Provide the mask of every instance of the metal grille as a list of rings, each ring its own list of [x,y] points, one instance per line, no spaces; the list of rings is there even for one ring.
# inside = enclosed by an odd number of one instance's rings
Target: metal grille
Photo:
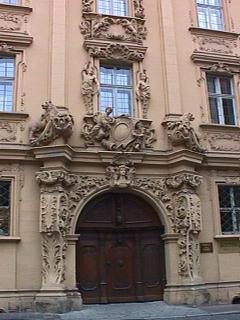
[[[220,205],[221,223],[222,233],[225,234],[232,234],[239,233],[240,231],[240,186],[219,186],[219,201]]]
[[[216,30],[224,30],[223,8],[222,4],[222,0],[197,0],[197,4],[198,18],[199,27],[204,28]]]
[[[9,181],[0,181],[0,236],[4,236],[9,235],[10,223],[10,207],[11,187],[11,182]]]
[[[123,114],[132,116],[132,84],[131,69],[127,67],[102,66],[100,70],[100,78],[101,90],[100,99],[101,111],[103,111],[108,107],[113,107],[113,115],[117,116]]]

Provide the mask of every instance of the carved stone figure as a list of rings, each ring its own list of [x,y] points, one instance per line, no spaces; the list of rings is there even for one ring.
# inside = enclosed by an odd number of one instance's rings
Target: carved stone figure
[[[200,140],[191,123],[194,119],[194,118],[193,114],[189,113],[181,116],[170,119],[171,118],[167,118],[162,124],[167,130],[168,137],[171,142],[173,146],[180,145],[184,145],[191,150],[202,153],[205,151],[202,147],[200,143]]]
[[[62,107],[54,106],[51,101],[49,101],[42,105],[44,112],[39,121],[35,125],[30,128],[30,143],[33,147],[38,146],[46,145],[52,142],[57,138],[62,137],[66,140],[69,138],[72,133],[73,124],[74,124],[73,118],[71,114],[69,114],[67,107]]]
[[[108,150],[129,151],[133,151],[138,152],[152,147],[152,144],[155,140],[155,130],[150,128],[152,122],[148,120],[139,120],[131,118],[127,116],[123,115],[116,117],[111,117],[112,108],[107,108],[105,113],[99,112],[91,116],[85,116],[84,123],[82,131],[82,135],[85,140],[86,147],[95,145],[96,143],[100,143],[104,148]]]
[[[94,0],[82,0],[82,12],[85,13],[93,12],[93,6]]]
[[[149,107],[149,102],[151,97],[150,90],[149,79],[147,75],[147,74],[145,69],[144,71],[139,73],[139,77],[136,89],[136,97],[137,101],[139,101],[141,107],[143,118],[147,118],[147,114]]]
[[[82,89],[81,91],[84,99],[84,103],[86,107],[88,115],[93,113],[93,96],[99,92],[99,82],[97,78],[96,71],[96,67],[95,69],[91,62],[88,62],[85,66],[82,72]]]
[[[116,156],[114,160],[112,161],[111,165],[107,167],[106,172],[106,176],[109,180],[112,187],[116,187],[125,188],[133,184],[134,183],[135,173],[136,171],[133,162],[132,162],[125,156]]]
[[[144,1],[140,0],[133,0],[134,8],[134,13],[135,17],[142,19],[146,18],[145,17],[144,8],[142,2]]]

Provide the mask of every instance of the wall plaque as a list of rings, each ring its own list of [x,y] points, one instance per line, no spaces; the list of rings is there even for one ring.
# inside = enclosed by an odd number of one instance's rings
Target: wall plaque
[[[200,252],[203,253],[213,253],[213,243],[211,242],[207,242],[205,243],[200,243]]]

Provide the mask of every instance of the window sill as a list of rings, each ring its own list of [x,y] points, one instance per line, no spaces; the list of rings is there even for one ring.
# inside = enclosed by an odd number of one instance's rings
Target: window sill
[[[14,11],[22,12],[29,13],[33,12],[32,11],[32,8],[27,6],[12,4],[10,4],[0,3],[0,10],[3,9],[11,11],[15,10]]]
[[[29,114],[20,112],[4,112],[0,111],[0,120],[17,120],[15,121],[27,119],[29,116]]]
[[[210,129],[222,131],[222,130],[227,131],[231,130],[232,131],[240,131],[240,127],[237,125],[231,125],[215,124],[210,123],[208,124],[200,124],[199,126],[204,129]]]
[[[234,240],[240,240],[240,234],[230,234],[228,235],[217,235],[213,238],[217,241]]]
[[[239,33],[226,31],[227,30],[222,31],[224,30],[207,29],[198,27],[190,27],[189,30],[192,34],[204,35],[208,35],[217,36],[228,38],[235,38],[237,39],[239,35]]]
[[[20,237],[8,236],[0,236],[0,242],[20,242],[21,240],[21,238]]]

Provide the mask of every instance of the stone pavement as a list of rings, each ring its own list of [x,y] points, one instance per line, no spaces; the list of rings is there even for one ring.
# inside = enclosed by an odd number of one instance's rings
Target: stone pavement
[[[160,319],[170,320],[240,320],[240,305],[227,305],[215,306],[195,307],[183,306],[169,305],[164,302],[148,302],[146,303],[132,303],[100,305],[87,305],[83,306],[82,310],[77,312],[71,312],[59,315],[55,314],[24,313],[5,313],[0,314],[0,320],[162,320]]]

